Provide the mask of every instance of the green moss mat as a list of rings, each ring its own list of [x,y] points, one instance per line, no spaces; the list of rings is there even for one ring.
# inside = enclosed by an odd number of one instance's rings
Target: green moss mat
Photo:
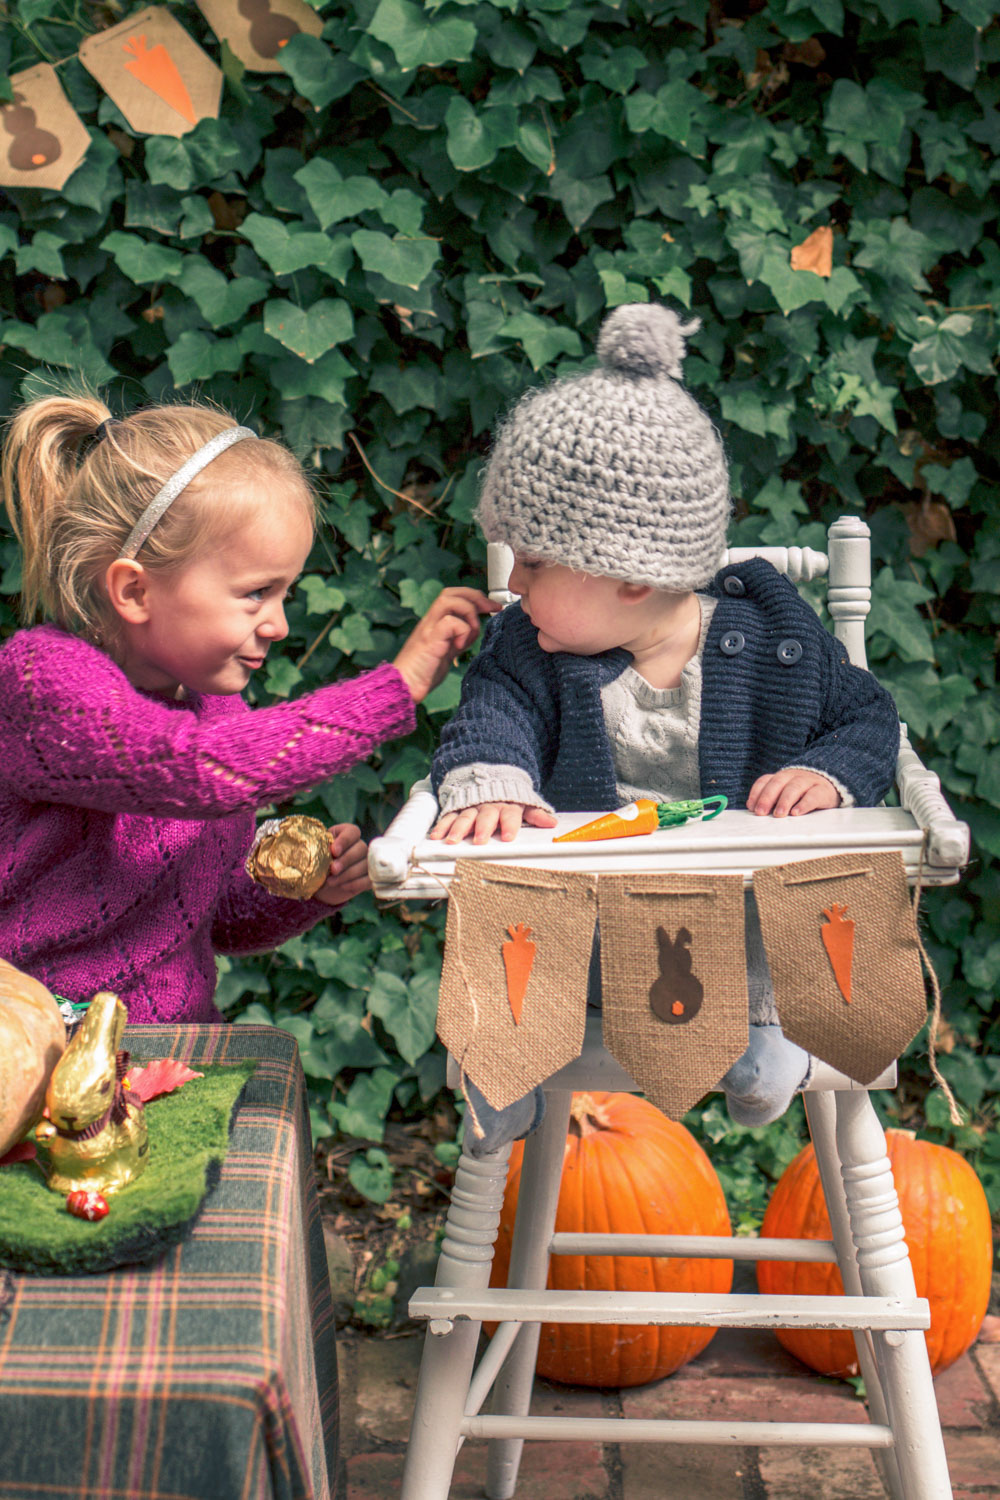
[[[111,1211],[105,1219],[91,1224],[67,1213],[64,1197],[48,1189],[37,1163],[23,1163],[0,1169],[0,1265],[19,1271],[44,1274],[70,1274],[105,1271],[118,1265],[154,1260],[182,1237],[216,1180],[228,1148],[230,1123],[236,1103],[257,1063],[251,1060],[231,1065],[205,1065],[203,1077],[146,1105],[150,1150],[149,1163],[142,1176],[108,1200]]]

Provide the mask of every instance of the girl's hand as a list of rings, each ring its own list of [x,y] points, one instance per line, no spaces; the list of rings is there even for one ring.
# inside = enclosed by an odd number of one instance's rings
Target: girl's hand
[[[360,829],[355,825],[335,825],[328,830],[330,841],[332,859],[330,871],[324,884],[316,893],[314,898],[331,906],[341,906],[358,894],[371,888],[367,865],[367,844],[361,839]]]
[[[548,828],[557,826],[557,819],[549,812],[539,807],[507,802],[497,802],[468,807],[457,812],[444,814],[430,831],[430,839],[443,839],[446,843],[455,844],[471,833],[473,844],[485,844],[498,828],[501,841],[512,841],[523,823],[533,827]]]
[[[800,815],[816,810],[837,808],[841,805],[841,796],[836,787],[822,774],[804,769],[789,768],[758,778],[751,789],[747,802],[747,810],[761,816],[770,814],[776,817]]]
[[[475,640],[479,632],[479,615],[496,613],[501,607],[478,589],[462,587],[444,588],[406,641],[394,662],[416,702],[420,702],[447,674],[457,655]]]

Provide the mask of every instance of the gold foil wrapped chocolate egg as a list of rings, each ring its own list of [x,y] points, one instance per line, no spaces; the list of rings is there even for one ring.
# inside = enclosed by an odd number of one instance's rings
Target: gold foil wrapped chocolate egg
[[[246,868],[251,877],[273,894],[301,900],[310,899],[324,884],[330,869],[331,856],[328,832],[322,823],[311,817],[293,815],[280,820],[269,820],[262,824],[246,864]]]

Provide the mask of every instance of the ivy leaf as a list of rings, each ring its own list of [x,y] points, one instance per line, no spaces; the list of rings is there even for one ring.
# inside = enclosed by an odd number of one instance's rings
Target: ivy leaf
[[[577,358],[583,355],[583,347],[579,336],[576,331],[529,312],[521,312],[506,320],[502,330],[504,338],[517,339],[534,369],[539,370],[563,353]]]
[[[357,1191],[374,1203],[383,1204],[391,1197],[393,1189],[393,1168],[385,1152],[377,1148],[369,1148],[363,1155],[359,1153],[353,1156],[348,1166],[348,1178]]]
[[[79,371],[91,385],[99,386],[111,380],[116,372],[101,354],[82,305],[76,304],[42,315],[34,325],[15,322],[3,324],[3,340],[8,346],[23,350],[41,363]]]
[[[677,79],[660,87],[655,94],[640,92],[629,95],[625,102],[625,116],[630,131],[639,134],[649,131],[683,146],[687,144],[694,108],[702,102],[699,92],[684,80]]]
[[[930,290],[922,271],[937,263],[939,252],[932,239],[912,228],[904,217],[898,216],[890,220],[869,219],[856,231],[852,226],[851,239],[861,238],[861,247],[853,256],[853,266],[872,269],[887,280],[899,280],[918,290]]]
[[[110,252],[119,268],[126,277],[137,285],[147,285],[164,281],[176,280],[181,271],[185,256],[179,251],[147,241],[138,236],[115,230],[106,236],[100,243],[101,248]]]
[[[320,39],[303,32],[291,37],[281,51],[280,62],[291,78],[296,90],[319,110],[348,93],[365,75],[365,69],[352,62],[344,52],[335,52]]]
[[[354,330],[353,315],[349,303],[342,299],[321,299],[305,310],[286,300],[269,301],[264,308],[263,325],[266,333],[294,352],[309,365],[336,345],[350,339]]]
[[[477,29],[474,22],[449,15],[435,17],[409,0],[380,0],[367,28],[370,34],[391,48],[403,72],[422,66],[439,66],[447,62],[469,60],[477,37]]]
[[[329,1108],[331,1116],[343,1134],[361,1139],[379,1141],[383,1138],[385,1120],[398,1079],[397,1073],[388,1068],[380,1067],[369,1073],[359,1074],[354,1080],[343,1103],[335,1099],[331,1101]]]
[[[380,184],[372,177],[352,177],[345,180],[332,161],[317,156],[294,174],[295,180],[304,188],[311,208],[323,230],[333,223],[355,217],[363,211],[380,208],[387,196]]]
[[[441,254],[438,241],[428,238],[408,239],[401,236],[390,237],[381,232],[361,229],[351,234],[350,240],[364,268],[399,286],[416,290],[427,277]]]
[[[488,108],[478,113],[464,96],[455,94],[449,103],[445,118],[447,130],[447,153],[454,166],[461,171],[479,170],[493,161],[500,149],[518,143],[520,134],[516,110],[510,105]]]
[[[200,255],[185,256],[178,282],[180,289],[194,301],[211,327],[218,328],[238,323],[252,305],[262,300],[270,289],[270,283],[260,278],[246,276],[230,279],[225,276]]]
[[[269,361],[269,377],[275,389],[280,391],[285,402],[290,404],[305,396],[319,398],[327,407],[328,415],[332,417],[331,407],[345,405],[346,381],[356,372],[338,349],[332,349],[310,364],[299,358],[289,358]],[[339,429],[335,420],[330,427],[331,434]]]
[[[350,241],[345,235],[331,238],[319,232],[311,231],[297,221],[290,224],[252,212],[242,224],[240,232],[252,244],[255,251],[276,275],[286,275],[312,266],[321,270],[342,283],[354,258]]]
[[[952,378],[963,365],[984,374],[992,373],[992,363],[988,349],[973,333],[973,319],[964,313],[950,313],[938,323],[931,334],[912,345],[906,357],[925,385],[934,385]],[[927,323],[931,320],[920,318],[918,323]]]
[[[913,581],[897,578],[890,567],[884,567],[873,580],[871,612],[869,618],[870,633],[881,633],[893,644],[904,662],[934,661],[934,649],[927,622],[918,614],[916,606],[933,597],[930,591]]]
[[[196,380],[206,380],[223,371],[237,371],[242,364],[243,351],[237,339],[214,340],[199,330],[186,329],[167,351],[167,360],[175,383],[179,388]]]
[[[17,275],[23,275],[32,270],[53,280],[65,280],[67,276],[60,252],[66,241],[51,232],[43,230],[36,233],[30,243],[18,246],[15,259]]]
[[[407,981],[390,972],[379,969],[368,995],[368,1010],[379,1018],[393,1039],[405,1062],[412,1064],[428,1049],[434,1039],[439,983],[439,974],[429,970],[419,972]]]
[[[296,592],[304,594],[307,600],[307,614],[312,615],[327,615],[338,612],[345,607],[346,597],[342,590],[333,585],[325,578],[317,574],[312,574],[301,577],[296,586]],[[340,973],[335,968],[331,973]]]

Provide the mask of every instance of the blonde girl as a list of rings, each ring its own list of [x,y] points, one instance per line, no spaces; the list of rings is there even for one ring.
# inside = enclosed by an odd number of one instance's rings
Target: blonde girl
[[[281,801],[353,766],[382,742],[413,728],[415,707],[478,633],[478,615],[494,608],[477,589],[446,588],[415,628],[394,661],[278,706],[251,710],[240,694],[288,629],[282,604],[311,551],[315,501],[299,464],[287,450],[207,406],[160,406],[116,420],[97,397],[53,395],[24,405],[9,424],[2,474],[5,503],[22,549],[24,619],[47,621],[15,632],[0,649],[0,954],[71,1000],[84,1001],[101,988],[119,993],[133,1022],[217,1022],[214,954],[268,950],[307,929],[367,886],[364,843],[353,824],[331,829],[333,861],[327,882],[314,899],[300,903],[269,895],[243,871],[258,807]]]

